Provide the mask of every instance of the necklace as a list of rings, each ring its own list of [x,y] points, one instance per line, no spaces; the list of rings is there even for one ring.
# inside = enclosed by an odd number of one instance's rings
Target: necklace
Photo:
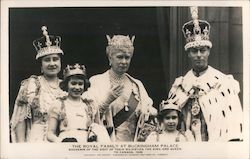
[[[110,81],[112,86],[116,85],[120,85],[124,83],[126,77],[125,74],[124,74],[120,76],[116,74],[112,71],[110,69],[109,73],[110,77]]]
[[[48,82],[48,80],[43,76],[42,76],[45,82],[48,87],[53,89],[57,89],[59,85],[59,79],[57,78],[55,82]]]
[[[60,93],[58,93],[60,89],[59,88],[59,81],[57,78],[57,85],[58,86],[54,85],[51,87],[51,86],[48,82],[44,76],[41,76],[40,80],[41,84],[41,92],[39,96],[40,106],[40,111],[43,112],[47,112],[51,105],[51,103],[53,103],[57,98],[59,94]]]
[[[111,70],[109,72],[111,85],[112,87],[120,85],[125,84],[126,79],[126,75],[124,74],[120,76],[116,74]],[[127,113],[129,110],[128,100],[127,98],[123,96],[124,104],[123,103],[124,107],[124,109]]]

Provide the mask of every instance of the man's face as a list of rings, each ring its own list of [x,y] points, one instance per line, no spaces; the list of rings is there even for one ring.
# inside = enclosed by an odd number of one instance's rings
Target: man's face
[[[210,49],[209,48],[205,46],[206,47],[200,47],[190,48],[188,53],[188,57],[190,58],[192,65],[193,69],[198,71],[201,70],[202,70],[208,66],[208,58],[210,53]]]

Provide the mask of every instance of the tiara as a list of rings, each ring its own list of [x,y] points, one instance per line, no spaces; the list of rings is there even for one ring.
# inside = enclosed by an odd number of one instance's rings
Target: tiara
[[[166,100],[162,100],[162,102],[160,104],[159,108],[160,112],[164,110],[169,110],[170,109],[174,110],[181,111],[179,106],[177,104],[170,102]]]
[[[108,35],[106,35],[108,41],[108,45],[111,46],[124,46],[133,47],[134,39],[135,41],[135,36],[132,36],[131,40],[130,38],[127,34],[127,36],[121,35],[114,35],[112,38]]]
[[[86,76],[86,69],[84,65],[80,65],[77,63],[73,65],[67,65],[63,72],[64,78],[65,79],[70,76],[75,75],[81,75]]]

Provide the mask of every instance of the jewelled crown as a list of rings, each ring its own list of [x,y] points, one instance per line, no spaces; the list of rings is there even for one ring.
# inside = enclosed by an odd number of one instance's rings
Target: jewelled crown
[[[190,48],[195,47],[206,46],[210,48],[212,47],[212,44],[210,40],[209,41],[210,29],[210,25],[207,21],[201,20],[198,19],[198,7],[190,7],[191,17],[192,15],[192,20],[184,24],[182,28],[182,31],[186,40],[185,50],[187,50]]]
[[[86,77],[86,69],[84,65],[80,65],[77,63],[73,65],[67,65],[63,72],[64,78],[65,79],[70,76],[75,75],[82,75]]]
[[[108,41],[108,45],[106,49],[106,51],[107,53],[114,52],[118,49],[120,49],[124,51],[129,53],[133,53],[134,49],[133,42],[134,44],[135,36],[132,36],[131,40],[130,38],[127,34],[127,36],[121,35],[114,35],[112,38],[108,35],[106,35]]]
[[[33,41],[33,44],[37,52],[36,59],[37,59],[44,56],[57,53],[59,54],[63,54],[63,52],[60,47],[61,43],[61,37],[59,36],[48,35],[47,28],[46,26],[42,26],[41,29],[43,33],[44,36],[40,38]]]
[[[166,100],[163,100],[160,104],[159,111],[160,109],[160,113],[161,112],[165,110],[170,110],[170,109],[179,111],[180,113],[181,111],[180,107],[176,104],[176,106],[174,103],[170,103]]]

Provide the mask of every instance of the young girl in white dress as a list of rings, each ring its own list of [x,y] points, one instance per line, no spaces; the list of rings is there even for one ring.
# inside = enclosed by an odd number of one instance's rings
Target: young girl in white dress
[[[98,124],[100,119],[98,109],[96,110],[92,100],[86,99],[81,98],[82,93],[87,90],[90,84],[86,76],[86,71],[84,65],[75,64],[71,66],[69,65],[65,68],[64,73],[64,80],[60,83],[60,87],[64,90],[68,92],[68,96],[64,98],[59,99],[55,102],[50,110],[49,115],[49,128],[47,137],[49,141],[54,142],[91,142],[89,141],[107,142],[111,140],[104,126]],[[59,134],[57,134],[57,129],[59,126]]]
[[[181,126],[183,121],[181,111],[177,105],[167,103],[166,101],[163,101],[160,106],[160,111],[158,115],[159,123],[159,128],[158,132],[153,132],[147,137],[146,142],[165,142],[163,143],[170,142],[180,142],[197,141],[201,141],[201,135],[198,130],[200,129],[201,125],[201,123],[199,123],[199,120],[195,121],[192,125],[192,131],[187,131],[185,132],[181,130]]]

